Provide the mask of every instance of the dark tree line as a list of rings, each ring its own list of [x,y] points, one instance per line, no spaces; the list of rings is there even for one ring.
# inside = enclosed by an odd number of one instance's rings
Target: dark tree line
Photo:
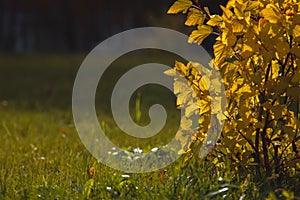
[[[161,26],[176,29],[187,33],[188,29],[182,31],[182,23],[183,17],[167,16],[166,12],[175,0],[126,0],[122,1],[104,0],[0,0],[0,49],[3,51],[24,52],[31,51],[88,51],[104,39],[114,34],[131,28],[147,26]],[[206,0],[202,1],[203,5],[213,4],[213,12],[219,12],[219,3],[223,2],[216,0]]]

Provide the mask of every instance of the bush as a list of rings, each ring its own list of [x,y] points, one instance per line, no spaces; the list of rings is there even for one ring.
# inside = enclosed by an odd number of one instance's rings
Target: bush
[[[225,7],[221,6],[222,15],[210,15],[209,9],[201,7],[201,1],[178,0],[170,7],[168,14],[182,13],[187,15],[186,25],[195,27],[187,42],[201,44],[206,37],[213,34],[218,36],[214,45],[214,64],[210,67],[220,71],[224,83],[227,100],[226,109],[223,116],[219,113],[213,112],[209,90],[212,85],[208,80],[212,81],[212,73],[200,74],[195,69],[198,65],[192,62],[185,64],[177,62],[174,69],[189,80],[190,86],[196,94],[198,100],[185,99],[181,98],[177,103],[179,106],[195,104],[201,108],[192,112],[201,114],[198,131],[193,135],[193,143],[187,153],[188,157],[196,155],[197,144],[203,142],[209,128],[209,120],[213,115],[219,119],[227,118],[216,148],[210,158],[214,160],[232,160],[234,170],[254,168],[257,175],[265,174],[277,178],[283,175],[294,175],[300,168],[299,104],[300,98],[300,6],[296,0],[229,0]],[[180,81],[177,77],[174,85],[179,94],[184,94],[178,86]],[[183,139],[182,146],[186,145]]]

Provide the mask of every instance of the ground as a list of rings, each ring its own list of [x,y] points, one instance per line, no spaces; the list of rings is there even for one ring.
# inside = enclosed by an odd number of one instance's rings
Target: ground
[[[240,174],[230,171],[230,163],[213,163],[206,159],[191,159],[188,163],[184,163],[184,156],[164,169],[149,173],[139,174],[128,174],[108,167],[98,162],[84,147],[76,131],[72,115],[71,104],[72,86],[78,69],[85,56],[84,54],[62,54],[58,55],[36,54],[21,55],[1,54],[0,59],[0,151],[0,199],[121,199],[260,199],[278,193],[275,189],[287,190],[296,187],[297,182],[291,182],[281,186],[274,186],[271,182],[259,180],[251,175],[251,172]],[[172,125],[168,125],[158,137],[151,141],[138,142],[126,137],[121,145],[129,151],[137,147],[146,151],[166,141],[168,137],[172,136]],[[105,106],[107,100],[102,97],[109,96],[105,88],[97,97],[99,112],[104,113],[99,120],[107,126],[108,136],[118,144],[118,134],[123,134],[115,128],[109,112]],[[146,104],[155,102],[152,96],[159,96],[174,102],[175,98],[171,95],[163,96],[165,91],[149,87],[139,92],[145,98],[141,100]],[[115,64],[120,69],[120,65],[125,69],[130,65],[136,65],[142,61],[131,59],[131,61],[121,60]],[[122,70],[109,71],[111,81],[118,78]],[[138,109],[145,113],[144,108],[136,108],[136,96],[132,100],[132,113]],[[176,122],[178,115],[177,111],[172,110],[170,116]],[[147,123],[147,116],[142,116],[139,123]],[[146,95],[153,91],[155,95]],[[288,191],[286,195],[293,195]]]

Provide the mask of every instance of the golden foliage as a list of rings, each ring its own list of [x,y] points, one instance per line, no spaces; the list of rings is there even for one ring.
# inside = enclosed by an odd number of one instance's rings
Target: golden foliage
[[[212,105],[211,96],[209,90],[212,80],[210,70],[202,74],[197,73],[196,65],[192,63],[185,64],[176,62],[175,70],[188,80],[188,85],[182,86],[182,80],[175,79],[174,89],[179,95],[177,102],[180,108],[186,109],[186,128],[192,124],[187,119],[194,113],[200,114],[198,130],[189,130],[194,132],[194,141],[203,141],[208,128],[211,115],[215,115],[220,119],[227,119],[222,132],[222,137],[216,150],[236,161],[237,165],[249,168],[254,167],[258,174],[262,170],[268,174],[291,173],[299,169],[300,149],[300,120],[300,14],[300,4],[293,0],[255,0],[251,1],[243,0],[229,0],[226,6],[221,6],[223,15],[211,15],[206,10],[196,9],[197,5],[192,5],[190,1],[178,0],[171,8],[171,13],[188,12],[186,26],[197,26],[196,30],[192,31],[189,42],[195,42],[200,45],[205,38],[211,34],[219,35],[214,46],[214,63],[221,74],[226,88],[226,95],[228,99],[225,113],[214,112],[212,108],[219,105]],[[192,88],[194,92],[188,92],[187,87]]]

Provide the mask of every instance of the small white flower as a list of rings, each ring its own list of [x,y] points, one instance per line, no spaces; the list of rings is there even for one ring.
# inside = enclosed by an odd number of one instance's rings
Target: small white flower
[[[136,148],[132,150],[134,151],[132,152],[142,154],[143,150],[142,152],[142,149],[138,148]]]

